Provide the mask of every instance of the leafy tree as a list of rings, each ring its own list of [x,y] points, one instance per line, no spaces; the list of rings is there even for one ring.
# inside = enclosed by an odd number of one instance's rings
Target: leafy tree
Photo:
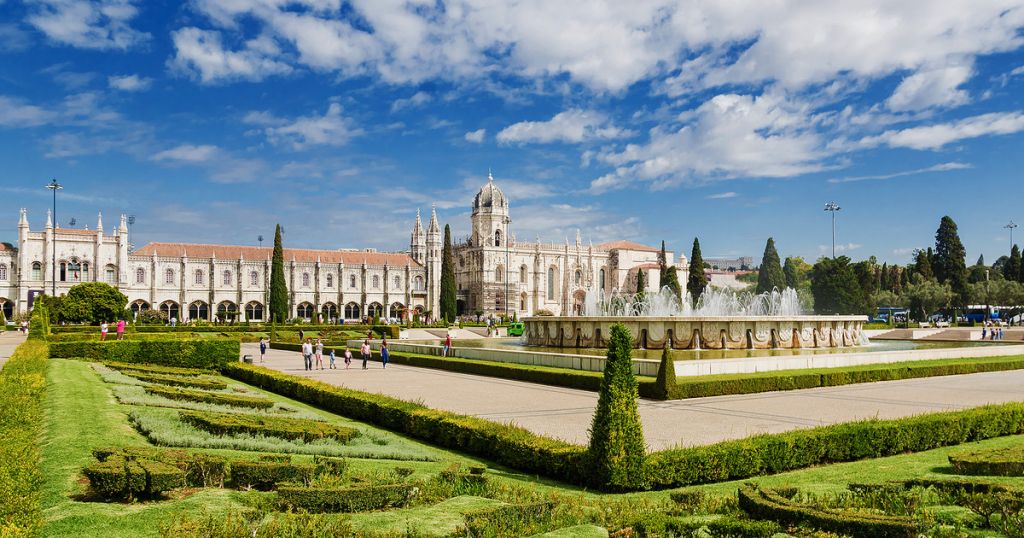
[[[826,257],[820,258],[813,268],[811,289],[814,299],[815,312],[822,314],[859,314],[864,312],[866,307],[862,290],[849,258],[845,256],[840,256],[834,259]]]
[[[656,384],[660,397],[664,399],[669,399],[675,390],[677,383],[675,368],[670,349],[666,346],[663,350],[656,380]]]
[[[981,265],[974,265],[969,268],[967,280],[969,284],[972,284],[985,281],[991,279],[992,275],[988,267]],[[996,276],[1002,276],[998,273],[995,273]]]
[[[944,216],[936,233],[936,245],[932,265],[936,278],[941,283],[949,283],[955,296],[953,302],[955,306],[966,306],[969,301],[969,291],[967,287],[966,251],[959,237],[956,223],[948,216]]]
[[[700,245],[698,238],[694,238],[690,261],[687,289],[695,306],[708,284],[708,278],[704,271],[705,263],[702,258]]]
[[[783,290],[786,286],[786,279],[781,265],[780,258],[776,249],[773,238],[769,237],[766,243],[761,265],[759,270],[758,279],[757,293],[761,293],[770,292],[774,289]]]
[[[787,257],[784,264],[783,269],[785,276],[787,286],[798,290],[807,280],[808,275],[813,267],[801,257]]]
[[[870,303],[870,299],[879,289],[877,274],[878,274],[878,269],[876,260],[873,256],[867,260],[852,264],[855,273],[864,299],[865,309],[864,313],[870,314],[875,310]]]
[[[128,297],[109,284],[98,282],[80,283],[72,287],[64,298],[58,318],[71,323],[100,323],[104,321],[111,322],[123,317],[128,300]]]
[[[453,253],[450,226],[446,223],[444,233],[440,286],[440,293],[439,316],[447,322],[454,321],[457,314],[457,308],[456,285],[454,267]]]
[[[926,279],[916,276],[914,282],[907,289],[904,296],[911,314],[918,320],[926,320],[932,313],[949,306],[953,298],[953,293],[948,283],[941,284],[934,280]]]
[[[1022,262],[1020,249],[1017,245],[1013,245],[1008,260],[1003,268],[1003,275],[1005,279],[1015,281],[1021,281]]]
[[[680,283],[678,279],[677,269],[675,265],[668,265],[667,258],[667,254],[664,241],[663,239],[659,256],[660,273],[659,284],[659,288],[668,287],[673,293],[676,298],[681,298],[682,292]]]
[[[271,321],[278,322],[284,322],[288,319],[289,305],[289,297],[284,272],[284,261],[281,226],[277,224],[275,232],[272,260],[268,308]]]
[[[623,324],[617,323],[611,326],[607,359],[597,405],[593,419],[588,456],[592,482],[595,486],[606,490],[619,491],[642,489],[645,483],[645,444],[638,409],[638,382],[633,373],[631,360],[632,340],[629,330]]]

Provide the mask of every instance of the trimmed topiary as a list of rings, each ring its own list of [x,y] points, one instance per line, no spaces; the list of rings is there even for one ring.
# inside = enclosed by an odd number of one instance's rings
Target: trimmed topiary
[[[220,381],[210,379],[176,376],[161,374],[147,374],[132,372],[125,372],[125,374],[144,382],[165,385],[196,388],[212,390],[222,390],[226,388],[226,384]]]
[[[413,493],[414,486],[406,484],[392,484],[390,485],[371,485],[340,488],[315,488],[281,487],[277,491],[281,505],[286,509],[300,509],[316,513],[328,512],[347,513],[403,507],[407,504]]]
[[[261,435],[291,440],[302,440],[307,442],[319,439],[330,438],[344,443],[359,435],[359,431],[355,429],[312,420],[291,418],[253,415],[233,413],[221,413],[183,410],[178,413],[182,421],[204,431],[218,435],[229,435],[238,434]]]
[[[644,469],[645,445],[637,404],[638,394],[638,384],[633,372],[631,359],[632,339],[628,329],[618,322],[611,327],[607,360],[597,406],[593,419],[588,457],[592,485],[604,489],[618,491],[642,489],[647,482]]]
[[[245,462],[239,461],[231,464],[231,481],[237,488],[248,489],[268,490],[280,483],[299,483],[307,486],[316,474],[316,466],[311,464],[296,464],[272,462]]]
[[[669,399],[676,393],[677,387],[677,382],[675,368],[675,363],[671,355],[671,351],[666,346],[663,350],[655,385],[658,397],[662,399]]]
[[[168,386],[148,385],[143,388],[147,393],[170,399],[246,408],[267,409],[273,407],[274,401],[265,398],[232,394],[219,393],[186,389]]]

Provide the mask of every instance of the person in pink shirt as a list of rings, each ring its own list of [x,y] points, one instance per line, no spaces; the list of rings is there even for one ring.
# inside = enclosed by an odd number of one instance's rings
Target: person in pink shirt
[[[117,323],[116,328],[117,340],[123,340],[126,326],[126,323],[124,319],[120,319]]]

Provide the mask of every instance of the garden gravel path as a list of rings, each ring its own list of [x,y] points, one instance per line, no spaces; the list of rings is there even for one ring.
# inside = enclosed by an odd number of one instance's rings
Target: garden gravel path
[[[763,433],[772,433],[876,417],[885,419],[1013,401],[1024,401],[1024,370],[894,381],[748,395],[723,396],[672,401],[641,400],[639,406],[649,450],[659,450],[678,445],[701,445]],[[307,377],[337,385],[421,402],[428,406],[505,423],[512,422],[537,433],[581,444],[586,444],[597,394],[593,392],[423,368],[392,364],[385,369],[376,361],[365,372],[356,360],[351,369],[304,371],[300,353],[269,349],[266,366],[289,374]],[[251,354],[259,361],[258,346],[243,343],[243,353]]]
[[[26,335],[17,331],[5,331],[0,336],[0,369],[2,369],[7,360],[13,353],[15,348],[26,339]]]

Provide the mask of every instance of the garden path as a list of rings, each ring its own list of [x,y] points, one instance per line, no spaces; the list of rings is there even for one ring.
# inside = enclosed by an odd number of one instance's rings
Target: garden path
[[[724,396],[671,401],[641,400],[639,406],[649,450],[658,450],[678,445],[701,445],[763,433],[772,433],[869,418],[891,419],[925,413],[974,407],[992,403],[1024,400],[1024,370],[916,379],[747,395]],[[363,371],[358,361],[354,361],[351,369],[304,371],[300,353],[269,349],[266,366],[289,374],[306,377],[337,385],[421,402],[427,406],[502,422],[512,422],[537,433],[581,444],[586,444],[597,394],[593,392],[431,369],[392,364],[385,370],[378,362],[371,362],[369,370]],[[243,353],[252,354],[259,361],[258,347],[243,343]]]
[[[2,369],[6,361],[13,353],[15,348],[26,339],[26,335],[17,331],[6,331],[0,334],[0,369]]]

